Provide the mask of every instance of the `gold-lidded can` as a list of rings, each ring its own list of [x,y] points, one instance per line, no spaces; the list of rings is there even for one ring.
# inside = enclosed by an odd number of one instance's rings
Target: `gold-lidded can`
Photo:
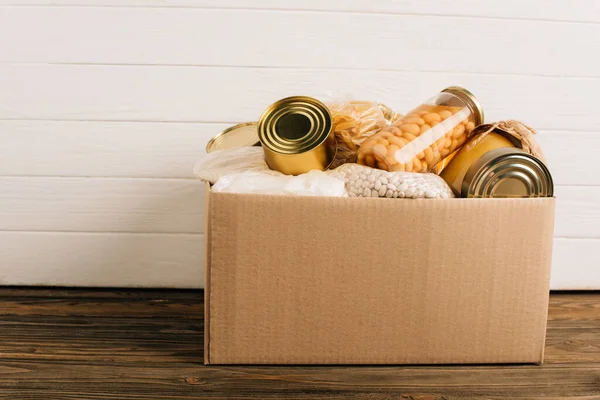
[[[290,175],[298,175],[315,169],[324,171],[330,165],[334,158],[336,149],[334,134],[332,128],[332,119],[329,109],[319,100],[305,96],[294,96],[282,99],[269,106],[260,117],[258,123],[258,136],[263,148],[266,162],[271,169]]]
[[[257,129],[257,122],[245,122],[233,126],[226,129],[214,137],[207,143],[206,152],[209,153],[214,151],[239,147],[255,146],[260,144]]]
[[[503,197],[553,197],[553,183],[551,175],[543,161],[523,149],[521,141],[513,134],[508,131],[490,124],[477,126],[473,131],[474,134],[466,144],[453,155],[439,174],[448,184],[452,189],[456,196],[476,198]]]
[[[553,183],[551,175],[544,163],[537,158],[521,149],[503,147],[488,151],[473,163],[467,172],[462,183],[461,197],[478,198],[505,197],[519,198],[528,197],[553,197]]]

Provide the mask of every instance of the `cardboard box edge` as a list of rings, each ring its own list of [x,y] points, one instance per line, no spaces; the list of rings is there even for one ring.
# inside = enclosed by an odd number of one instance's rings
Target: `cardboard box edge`
[[[550,285],[552,266],[552,259],[554,244],[554,231],[556,216],[556,197],[552,196],[551,199],[550,213],[552,220],[552,226],[549,230],[550,239],[551,243],[550,248],[550,253],[549,264],[547,267],[548,271],[546,285],[548,289],[548,293],[545,310],[546,314],[546,318],[543,331],[544,332],[540,354],[539,359],[540,360],[535,363],[539,365],[544,365],[545,351],[545,346],[547,337],[548,319],[548,315],[550,295]]]
[[[204,206],[204,214],[205,218],[204,225],[204,229],[205,233],[204,237],[205,251],[204,255],[205,265],[204,276],[205,280],[204,297],[204,365],[210,365],[210,308],[211,304],[210,299],[210,268],[211,264],[210,260],[211,248],[211,237],[210,196],[211,192],[209,183],[205,181],[204,188],[204,197],[205,201]]]

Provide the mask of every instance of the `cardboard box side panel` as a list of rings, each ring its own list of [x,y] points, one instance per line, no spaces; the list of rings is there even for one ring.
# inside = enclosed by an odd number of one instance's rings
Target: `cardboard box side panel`
[[[547,255],[546,262],[546,269],[545,284],[548,288],[548,294],[550,290],[551,270],[554,241],[555,207],[556,200],[556,198],[548,199],[551,204],[545,209],[546,213],[544,220],[547,224],[539,230],[544,241],[542,244],[542,251]],[[546,318],[543,328],[539,334],[543,337],[541,349],[539,357],[539,362],[541,365],[544,361],[545,344],[547,327],[547,317]],[[549,300],[549,295],[545,301],[544,314],[548,316]],[[540,275],[540,281],[544,278]]]
[[[347,364],[524,363],[541,362],[547,313],[554,199],[457,199],[448,201],[320,198],[213,193],[211,197],[210,336],[210,362],[220,364],[234,363],[255,364]]]
[[[210,319],[211,321],[210,314],[211,302],[210,298],[211,288],[210,282],[211,276],[210,270],[211,262],[211,233],[210,194],[211,196],[210,184],[206,181],[204,191],[205,203],[204,201],[205,229],[205,272],[204,307],[204,364],[210,364]]]

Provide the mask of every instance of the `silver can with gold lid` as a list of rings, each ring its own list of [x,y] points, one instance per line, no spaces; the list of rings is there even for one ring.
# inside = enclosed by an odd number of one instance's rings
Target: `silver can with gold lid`
[[[336,152],[335,139],[332,128],[332,119],[329,109],[321,102],[313,98],[305,96],[295,96],[282,99],[274,103],[265,110],[258,121],[258,135],[264,151],[266,161],[270,168],[291,175],[298,175],[315,169],[324,171],[331,163]]]
[[[518,198],[531,197],[553,197],[553,183],[551,175],[544,163],[532,155],[520,149],[504,147],[492,150],[487,152],[474,162],[466,173],[462,183],[461,197],[477,198],[506,197]]]

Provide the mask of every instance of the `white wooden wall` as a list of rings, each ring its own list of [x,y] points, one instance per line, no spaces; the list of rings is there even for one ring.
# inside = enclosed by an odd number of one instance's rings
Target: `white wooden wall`
[[[597,162],[600,143],[600,2],[596,0],[547,1],[541,0],[326,0],[47,0],[0,0],[0,284],[185,287],[202,287],[203,239],[201,185],[192,179],[191,170],[210,137],[232,123],[256,120],[265,105],[287,95],[304,94],[325,98],[348,95],[382,101],[402,113],[448,85],[462,85],[473,91],[482,101],[489,121],[515,118],[537,127],[555,179],[557,204],[552,288],[573,289],[600,288],[600,169]]]

